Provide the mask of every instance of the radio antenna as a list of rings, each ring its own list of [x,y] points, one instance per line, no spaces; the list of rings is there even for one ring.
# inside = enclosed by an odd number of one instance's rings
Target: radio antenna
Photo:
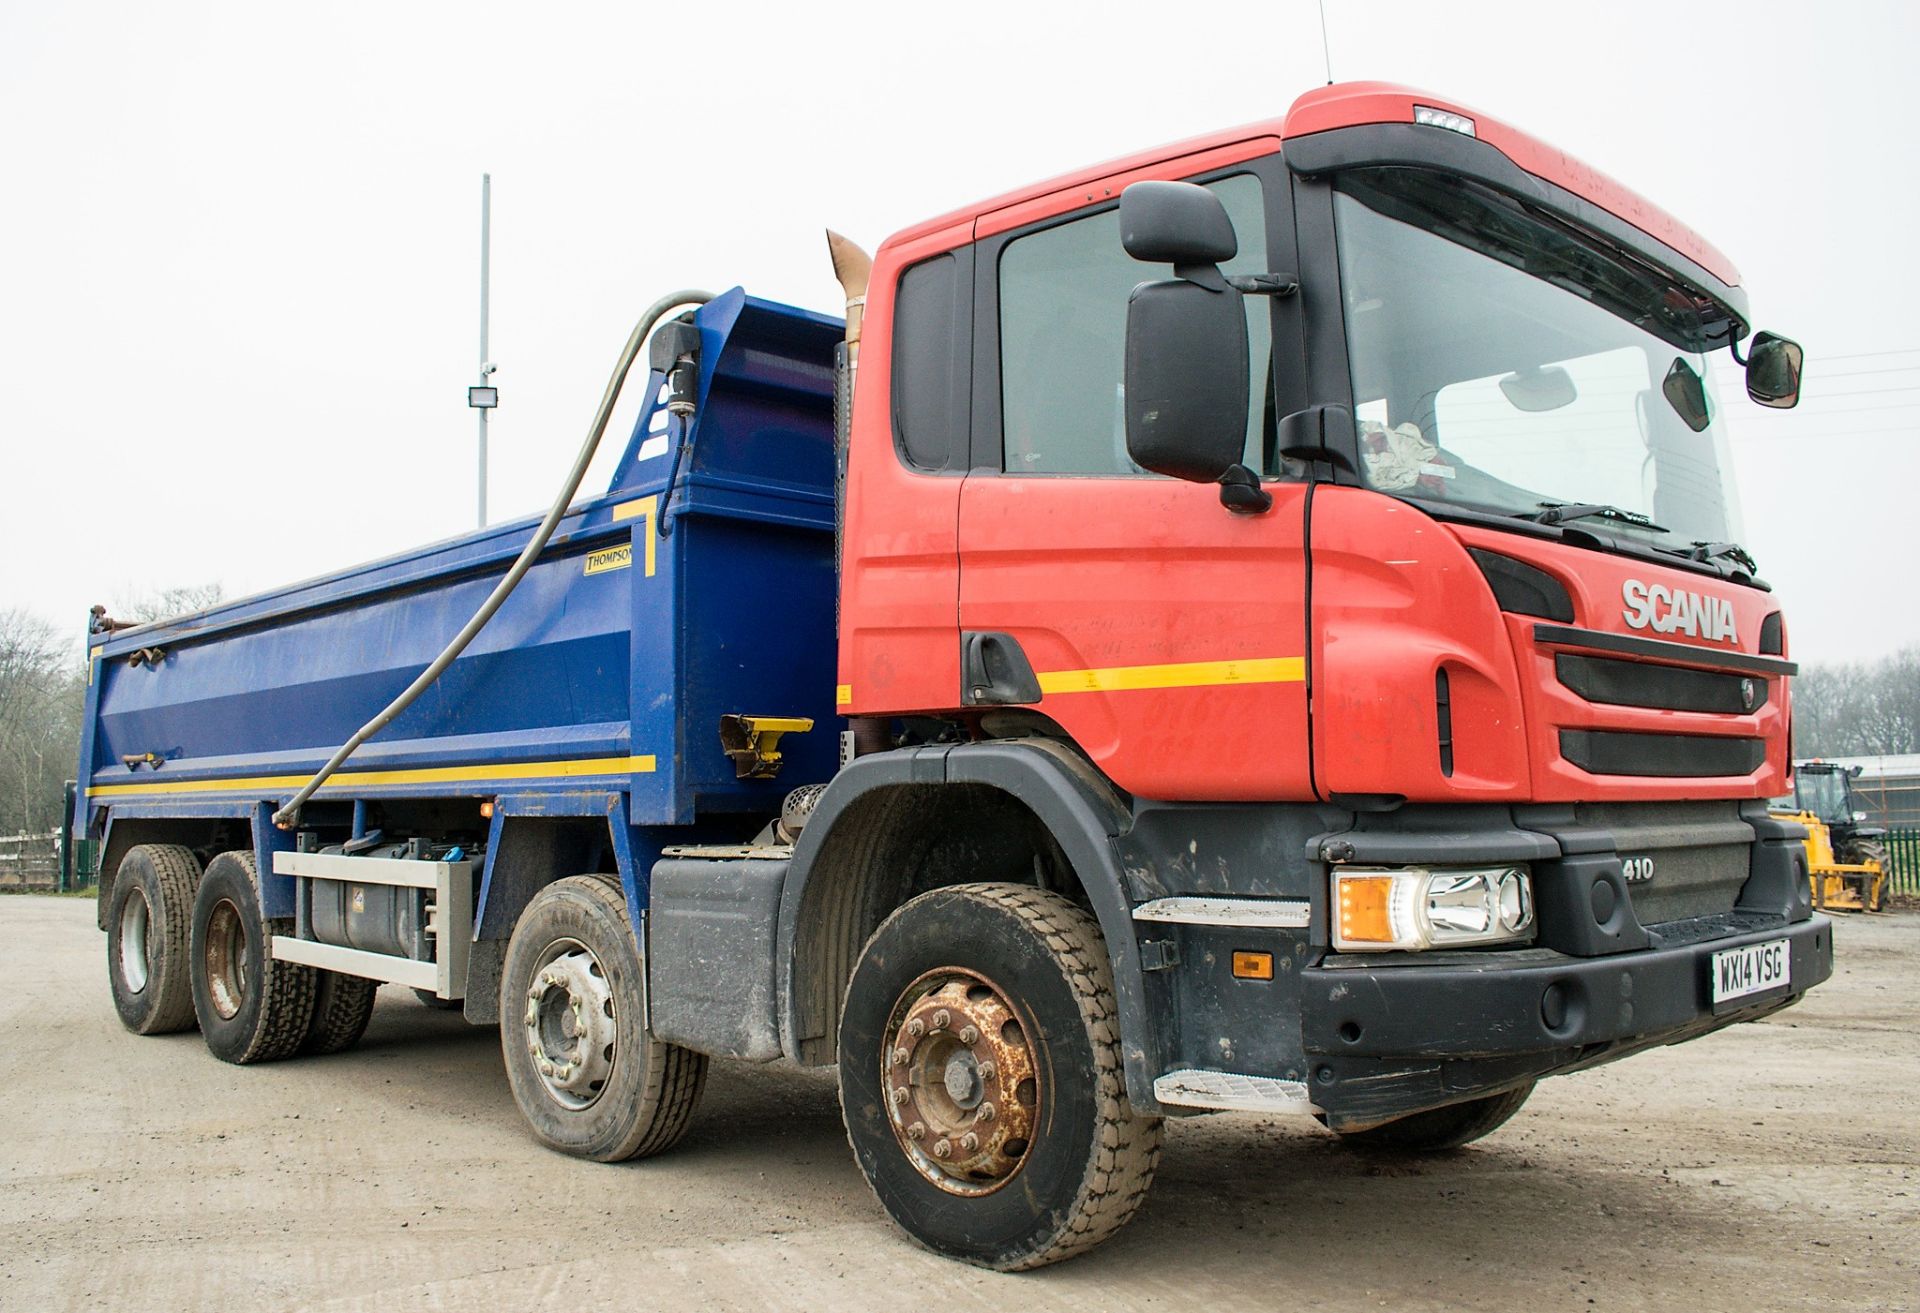
[[[1323,58],[1328,86],[1333,84],[1325,9],[1325,0],[1318,0],[1318,5],[1323,46]]]

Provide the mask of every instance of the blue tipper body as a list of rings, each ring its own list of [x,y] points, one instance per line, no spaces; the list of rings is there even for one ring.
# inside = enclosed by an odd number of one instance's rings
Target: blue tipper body
[[[576,502],[518,588],[460,658],[408,710],[365,745],[316,796],[316,801],[415,797],[495,799],[490,863],[507,817],[609,815],[629,908],[637,918],[647,905],[647,872],[662,847],[720,832],[728,815],[775,812],[786,789],[831,776],[835,764],[833,356],[842,321],[749,297],[737,288],[699,309],[701,386],[690,425],[666,413],[662,375],[651,374],[641,415],[606,494]],[[410,684],[470,617],[537,529],[532,517],[177,619],[115,632],[92,645],[75,828],[96,838],[127,818],[228,818],[253,836],[268,916],[292,915],[292,880],[271,875],[270,851],[295,843],[268,818],[355,730]],[[742,779],[720,745],[719,720],[729,714],[812,718],[815,729],[780,740],[785,762],[778,779]],[[481,912],[478,937],[505,934]],[[554,448],[556,472],[570,446]]]

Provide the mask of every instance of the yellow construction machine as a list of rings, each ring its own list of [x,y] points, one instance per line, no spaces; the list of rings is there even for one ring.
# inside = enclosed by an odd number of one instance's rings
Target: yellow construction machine
[[[1805,844],[1815,906],[1823,910],[1878,912],[1884,910],[1889,864],[1885,829],[1865,825],[1866,813],[1858,808],[1850,783],[1860,769],[1817,760],[1795,764],[1793,795],[1773,799],[1769,809],[1776,818],[1798,822],[1808,830]]]

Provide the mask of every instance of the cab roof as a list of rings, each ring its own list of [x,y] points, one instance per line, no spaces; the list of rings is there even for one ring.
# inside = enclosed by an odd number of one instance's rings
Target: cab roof
[[[1499,151],[1516,166],[1583,199],[1683,255],[1730,286],[1739,285],[1739,273],[1730,260],[1703,237],[1662,208],[1598,170],[1499,119],[1450,99],[1385,82],[1350,82],[1318,87],[1295,100],[1284,117],[1222,130],[1111,160],[1038,182],[916,224],[888,239],[889,247],[1124,172],[1262,137],[1274,138],[1276,145],[1318,133],[1368,124],[1415,124],[1416,108],[1439,111],[1468,121],[1474,137]],[[1460,129],[1432,126],[1436,132]]]

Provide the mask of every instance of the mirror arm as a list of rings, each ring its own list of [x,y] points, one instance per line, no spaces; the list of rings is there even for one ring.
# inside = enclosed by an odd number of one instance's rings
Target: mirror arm
[[[1259,478],[1243,464],[1236,463],[1228,468],[1218,479],[1221,504],[1232,513],[1246,515],[1263,513],[1271,508],[1274,498],[1261,487]]]
[[[1229,286],[1245,295],[1258,295],[1279,298],[1294,295],[1298,290],[1298,282],[1292,275],[1280,273],[1262,273],[1247,275],[1225,275],[1225,280]]]
[[[1225,293],[1233,290],[1227,278],[1221,272],[1216,264],[1202,262],[1198,263],[1176,263],[1173,270],[1175,277],[1187,281],[1216,293]]]
[[[1740,356],[1737,338],[1729,335],[1728,348],[1734,362],[1744,368],[1748,363],[1748,359],[1744,359]]]

